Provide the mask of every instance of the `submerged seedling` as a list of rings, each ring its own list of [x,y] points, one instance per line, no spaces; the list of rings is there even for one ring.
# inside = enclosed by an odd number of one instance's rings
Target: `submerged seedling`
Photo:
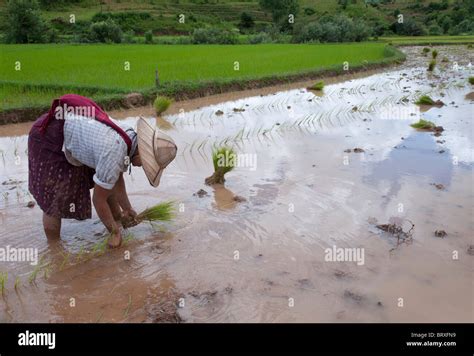
[[[172,102],[172,99],[162,96],[158,96],[155,100],[153,105],[158,116],[159,115],[160,115],[168,109]]]
[[[214,169],[213,175],[205,179],[205,184],[209,185],[218,184],[223,184],[225,181],[224,175],[229,172],[233,170],[235,166],[237,156],[233,149],[228,147],[222,147],[213,150],[212,154],[212,158]]]

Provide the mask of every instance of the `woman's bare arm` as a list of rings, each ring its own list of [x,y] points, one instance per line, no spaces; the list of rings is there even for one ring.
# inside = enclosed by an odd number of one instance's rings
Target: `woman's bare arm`
[[[97,213],[100,219],[105,226],[111,234],[111,236],[109,239],[109,245],[113,247],[119,246],[121,242],[121,238],[120,225],[115,220],[108,202],[109,197],[113,194],[113,191],[105,189],[96,184],[94,187],[93,198],[93,203]]]

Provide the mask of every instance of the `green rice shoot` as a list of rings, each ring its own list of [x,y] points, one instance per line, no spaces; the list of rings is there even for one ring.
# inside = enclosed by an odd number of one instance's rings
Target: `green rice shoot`
[[[437,50],[433,50],[432,53],[432,58],[435,59],[437,58],[438,52]]]
[[[235,168],[237,156],[235,152],[232,148],[225,146],[217,148],[214,148],[212,154],[212,160],[214,169],[214,173],[209,177],[205,178],[205,184],[210,185],[219,184],[223,184],[225,181],[224,175],[231,171]]]
[[[157,115],[160,115],[168,109],[172,102],[172,99],[163,96],[159,96],[155,99],[154,104],[153,104]]]
[[[5,291],[5,287],[7,283],[8,279],[8,272],[1,272],[0,275],[0,290],[3,297]]]
[[[149,222],[157,221],[170,222],[175,216],[175,210],[174,201],[166,201],[146,209],[144,211],[137,215],[136,220],[140,223],[144,221],[151,221]]]
[[[430,61],[429,65],[427,70],[431,72],[433,71],[436,65],[436,61],[434,59]]]
[[[421,119],[419,121],[410,125],[412,127],[418,129],[427,130],[435,128],[437,126],[432,122],[427,120]]]
[[[314,90],[319,91],[323,90],[324,86],[324,82],[322,81],[318,81],[318,82],[313,85],[314,86],[309,87],[310,90]]]
[[[416,102],[416,104],[421,105],[434,105],[435,103],[433,99],[427,95],[422,95]]]
[[[468,80],[471,85],[474,85],[474,77],[469,77]]]
[[[423,53],[425,54],[431,51],[430,50],[430,49],[426,47],[424,48],[423,49]]]

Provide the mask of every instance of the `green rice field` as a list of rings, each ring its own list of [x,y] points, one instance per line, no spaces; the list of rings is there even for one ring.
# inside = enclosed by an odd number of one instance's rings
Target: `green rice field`
[[[382,61],[387,54],[385,43],[352,43],[350,44],[279,44],[243,45],[116,45],[0,45],[0,69],[1,75],[0,86],[1,110],[47,103],[53,98],[65,92],[75,91],[85,95],[100,96],[155,88],[155,70],[158,69],[161,84],[165,85],[170,83],[241,79],[255,79],[273,76],[314,71],[320,68],[327,68],[349,62],[350,66],[359,65],[365,61],[372,62]],[[20,63],[21,70],[14,67]]]

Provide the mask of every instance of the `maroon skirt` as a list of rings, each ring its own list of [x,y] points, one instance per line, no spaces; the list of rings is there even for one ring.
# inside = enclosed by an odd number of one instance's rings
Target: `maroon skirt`
[[[38,118],[30,131],[28,141],[29,177],[29,190],[40,207],[47,215],[60,218],[68,218],[80,220],[91,218],[91,204],[90,189],[94,187],[93,177],[95,170],[86,166],[73,166],[67,160],[62,150],[64,138],[63,128],[65,120],[51,120],[44,133],[40,132],[40,128],[47,115],[47,113]]]

